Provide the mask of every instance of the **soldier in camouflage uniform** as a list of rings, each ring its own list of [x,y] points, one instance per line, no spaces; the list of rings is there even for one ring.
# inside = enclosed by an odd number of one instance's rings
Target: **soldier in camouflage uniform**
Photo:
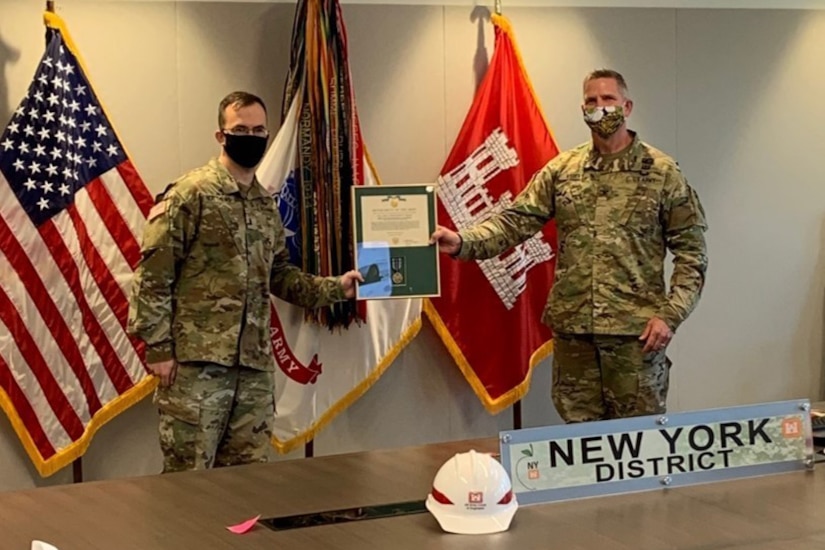
[[[141,262],[134,275],[128,330],[145,342],[148,367],[162,380],[154,398],[160,412],[159,438],[164,457],[164,472],[266,461],[274,414],[274,364],[270,336],[270,293],[303,307],[319,307],[354,297],[355,281],[362,278],[356,270],[339,277],[317,277],[304,273],[289,263],[284,230],[277,206],[254,176],[268,141],[265,104],[256,96],[237,91],[224,99],[219,106],[219,128],[215,137],[222,146],[221,156],[186,174],[166,189],[150,212],[143,234]]]
[[[707,226],[701,202],[672,158],[641,140],[625,123],[633,107],[622,74],[605,69],[589,73],[584,82],[583,115],[592,132],[592,141],[558,155],[536,174],[510,208],[486,221],[457,233],[440,226],[432,236],[442,251],[464,260],[493,258],[537,233],[552,218],[557,223],[558,245],[555,279],[542,319],[554,330],[554,350],[552,396],[558,412],[567,423],[661,413],[665,411],[671,362],[665,351],[677,328],[695,308],[706,280],[707,256],[704,234]],[[664,280],[664,265],[667,249],[673,254],[674,268],[668,292]]]

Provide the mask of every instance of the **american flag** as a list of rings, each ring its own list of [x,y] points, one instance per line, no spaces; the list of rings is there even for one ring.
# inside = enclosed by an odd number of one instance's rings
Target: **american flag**
[[[84,453],[95,431],[118,413],[148,394],[155,383],[144,366],[142,345],[126,334],[129,285],[140,256],[139,244],[144,222],[153,200],[124,149],[93,90],[62,21],[52,13],[46,14],[47,47],[26,94],[0,138],[0,365],[0,402],[40,475],[50,475]]]

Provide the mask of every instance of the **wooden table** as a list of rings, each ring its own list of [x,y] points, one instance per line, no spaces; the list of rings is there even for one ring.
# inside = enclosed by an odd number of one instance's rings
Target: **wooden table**
[[[643,493],[520,507],[508,532],[486,536],[464,536],[443,533],[429,513],[273,532],[259,525],[245,535],[230,534],[224,527],[261,514],[263,518],[425,498],[437,470],[453,453],[470,449],[497,451],[497,440],[493,439],[367,452],[214,470],[79,484],[0,494],[0,550],[28,550],[32,538],[44,540],[63,550],[364,549],[556,549],[563,550],[662,549],[710,549],[787,550],[825,548],[825,471],[803,472]]]

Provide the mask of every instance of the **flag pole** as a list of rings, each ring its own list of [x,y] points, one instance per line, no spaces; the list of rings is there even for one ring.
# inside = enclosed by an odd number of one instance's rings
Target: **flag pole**
[[[83,483],[83,478],[82,457],[78,457],[78,458],[74,460],[72,464],[73,468],[73,483]]]
[[[513,404],[512,412],[513,416],[513,429],[518,430],[522,428],[522,415],[521,398]],[[494,0],[494,11],[496,15],[501,16],[502,12],[502,0]]]
[[[72,462],[73,476],[73,483],[83,483],[83,472],[82,455]],[[55,13],[55,4],[54,0],[46,0],[46,11],[50,13]]]
[[[74,460],[72,464],[73,468],[73,483],[81,483],[83,479],[82,457],[78,457],[78,458]],[[46,0],[46,11],[50,13],[55,13],[55,4],[54,0]]]

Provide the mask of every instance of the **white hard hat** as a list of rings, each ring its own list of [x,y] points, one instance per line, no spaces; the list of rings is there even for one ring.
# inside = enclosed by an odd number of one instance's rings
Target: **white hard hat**
[[[471,451],[457,454],[444,463],[435,476],[432,489],[426,500],[426,507],[433,515],[444,531],[461,534],[488,534],[507,530],[518,506],[509,477],[502,465],[490,455]]]

